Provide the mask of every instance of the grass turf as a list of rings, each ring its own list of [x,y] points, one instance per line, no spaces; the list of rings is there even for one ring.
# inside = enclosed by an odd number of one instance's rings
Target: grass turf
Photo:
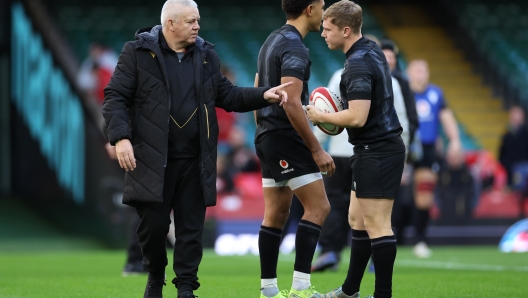
[[[409,248],[399,248],[394,274],[393,289],[393,297],[528,297],[528,254],[501,254],[493,247],[443,247],[434,249],[433,257],[426,260],[419,260],[413,257]],[[0,297],[142,297],[146,279],[145,275],[134,277],[121,277],[120,273],[125,259],[125,251],[89,250],[60,250],[62,251],[28,252],[0,252]],[[200,268],[199,275],[202,287],[194,293],[202,298],[245,297],[259,297],[259,259],[255,256],[218,257],[212,251],[206,251]],[[348,262],[343,262],[338,272],[326,272],[312,275],[312,284],[320,291],[326,291],[339,286],[344,279]],[[278,269],[279,285],[281,289],[290,289],[294,259],[293,255],[281,255]],[[363,281],[361,291],[363,296],[373,292],[374,274],[366,272]],[[168,282],[164,290],[165,297],[176,297],[176,291],[170,282],[174,275],[169,265],[166,270]],[[171,255],[169,251],[169,263]]]

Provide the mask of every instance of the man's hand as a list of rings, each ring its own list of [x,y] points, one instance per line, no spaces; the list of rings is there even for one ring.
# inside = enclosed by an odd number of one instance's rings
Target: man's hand
[[[270,89],[264,93],[264,98],[267,102],[271,103],[275,103],[280,102],[279,106],[283,106],[287,101],[288,97],[287,92],[283,90],[284,88],[293,84],[293,82],[290,82],[286,83]]]
[[[315,125],[320,124],[322,123],[321,119],[321,115],[323,115],[323,113],[320,109],[316,107],[311,105],[306,105],[308,106],[305,106],[306,113],[308,117],[309,120]]]
[[[115,146],[111,146],[110,143],[107,143],[105,146],[105,147],[110,158],[115,160],[116,159],[117,159],[116,149]]]
[[[136,167],[136,161],[134,155],[133,148],[131,143],[130,140],[126,139],[122,139],[117,143],[115,147],[116,149],[117,158],[121,167],[127,171],[131,171],[135,169]]]
[[[332,176],[335,171],[335,166],[334,162],[332,158],[326,151],[322,150],[312,153],[312,155],[321,172],[321,173],[325,174],[325,172],[328,177]]]

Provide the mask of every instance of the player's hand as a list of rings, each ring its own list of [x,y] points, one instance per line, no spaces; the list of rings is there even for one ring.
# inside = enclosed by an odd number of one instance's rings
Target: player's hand
[[[448,163],[451,168],[459,168],[464,162],[464,155],[461,142],[459,141],[451,141],[449,144],[446,158]]]
[[[322,123],[321,119],[320,119],[322,114],[323,114],[320,109],[316,107],[311,105],[307,105],[305,109],[309,120],[315,125]]]
[[[287,102],[288,96],[286,91],[284,91],[284,88],[289,86],[293,84],[293,82],[289,81],[291,82],[286,83],[270,89],[265,92],[264,94],[264,98],[267,102],[271,103],[275,103],[280,102],[279,105],[282,106]]]
[[[321,172],[321,173],[325,173],[328,177],[332,176],[335,171],[335,166],[334,162],[332,158],[326,151],[322,150],[319,151],[314,153],[313,152],[313,157]]]
[[[127,139],[123,139],[117,143],[115,147],[116,148],[116,152],[117,158],[121,167],[127,171],[131,171],[135,169],[136,167],[136,161],[134,155],[133,148],[131,142]]]
[[[116,149],[115,146],[111,146],[110,142],[105,145],[105,149],[106,149],[108,154],[111,159],[117,159]]]

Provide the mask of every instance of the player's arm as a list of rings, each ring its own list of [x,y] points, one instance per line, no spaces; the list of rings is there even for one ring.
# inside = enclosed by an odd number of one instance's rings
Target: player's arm
[[[254,83],[254,87],[258,87],[258,74],[257,72],[255,78]],[[257,112],[255,109],[253,112],[254,116],[255,124],[258,125],[257,118]]]
[[[293,127],[301,137],[311,152],[315,162],[317,163],[321,172],[326,172],[328,176],[331,176],[335,170],[335,166],[333,160],[328,153],[324,151],[317,139],[314,135],[301,103],[301,97],[303,89],[303,81],[295,77],[281,77],[281,83],[284,83],[292,81],[294,83],[284,89],[288,94],[289,101],[283,105],[284,109]]]
[[[457,122],[453,113],[451,109],[447,108],[443,108],[440,112],[439,117],[446,134],[449,139],[450,142],[460,142],[459,133]]]
[[[460,153],[462,149],[457,122],[453,113],[451,109],[444,107],[440,112],[439,117],[445,132],[449,140],[448,149],[448,154],[456,154]]]
[[[363,127],[367,120],[370,111],[372,87],[372,74],[365,62],[361,61],[354,65],[354,71],[344,70],[341,80],[342,80],[346,88],[346,94],[342,94],[348,102],[348,109],[335,113],[323,113],[317,108],[313,106],[307,106],[307,112],[308,118],[315,124],[328,123],[339,127],[354,128]]]
[[[369,100],[350,100],[348,109],[335,113],[323,113],[317,108],[313,106],[307,106],[307,113],[308,117],[313,124],[318,124],[325,123],[334,125],[339,127],[352,128],[356,128],[363,127],[367,120],[370,109],[371,101]]]

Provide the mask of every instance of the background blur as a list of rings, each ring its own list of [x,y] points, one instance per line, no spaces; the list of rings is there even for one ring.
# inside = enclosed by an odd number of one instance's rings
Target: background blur
[[[143,1],[4,0],[0,2],[0,250],[18,250],[30,241],[46,246],[60,245],[65,236],[75,240],[67,245],[125,248],[129,233],[129,226],[134,214],[121,200],[124,173],[106,151],[100,110],[102,102],[101,91],[109,80],[123,44],[132,39],[137,29],[158,24],[163,0]],[[452,108],[459,123],[465,152],[465,171],[455,171],[440,165],[436,204],[432,214],[433,222],[428,231],[431,244],[496,244],[511,225],[528,214],[527,172],[521,165],[509,185],[506,171],[498,160],[502,137],[509,129],[508,109],[515,104],[528,109],[528,2],[511,0],[497,1],[482,0],[380,1],[357,1],[364,9],[363,33],[394,40],[400,50],[399,63],[404,70],[408,60],[420,58],[429,61],[432,82],[444,90],[448,106]],[[220,112],[221,130],[219,152],[218,206],[209,209],[204,243],[222,254],[234,254],[236,249],[250,251],[253,247],[240,245],[254,242],[263,214],[260,170],[252,142],[255,126],[252,114],[230,114]],[[239,86],[252,86],[259,49],[268,34],[286,22],[279,1],[197,0],[201,17],[200,36],[215,44],[226,74]],[[323,38],[312,32],[305,40],[312,59],[311,90],[319,86],[326,86],[332,74],[344,64],[344,54],[328,50]],[[413,229],[407,229],[405,235],[412,238]],[[337,1],[328,0],[326,6]]]

